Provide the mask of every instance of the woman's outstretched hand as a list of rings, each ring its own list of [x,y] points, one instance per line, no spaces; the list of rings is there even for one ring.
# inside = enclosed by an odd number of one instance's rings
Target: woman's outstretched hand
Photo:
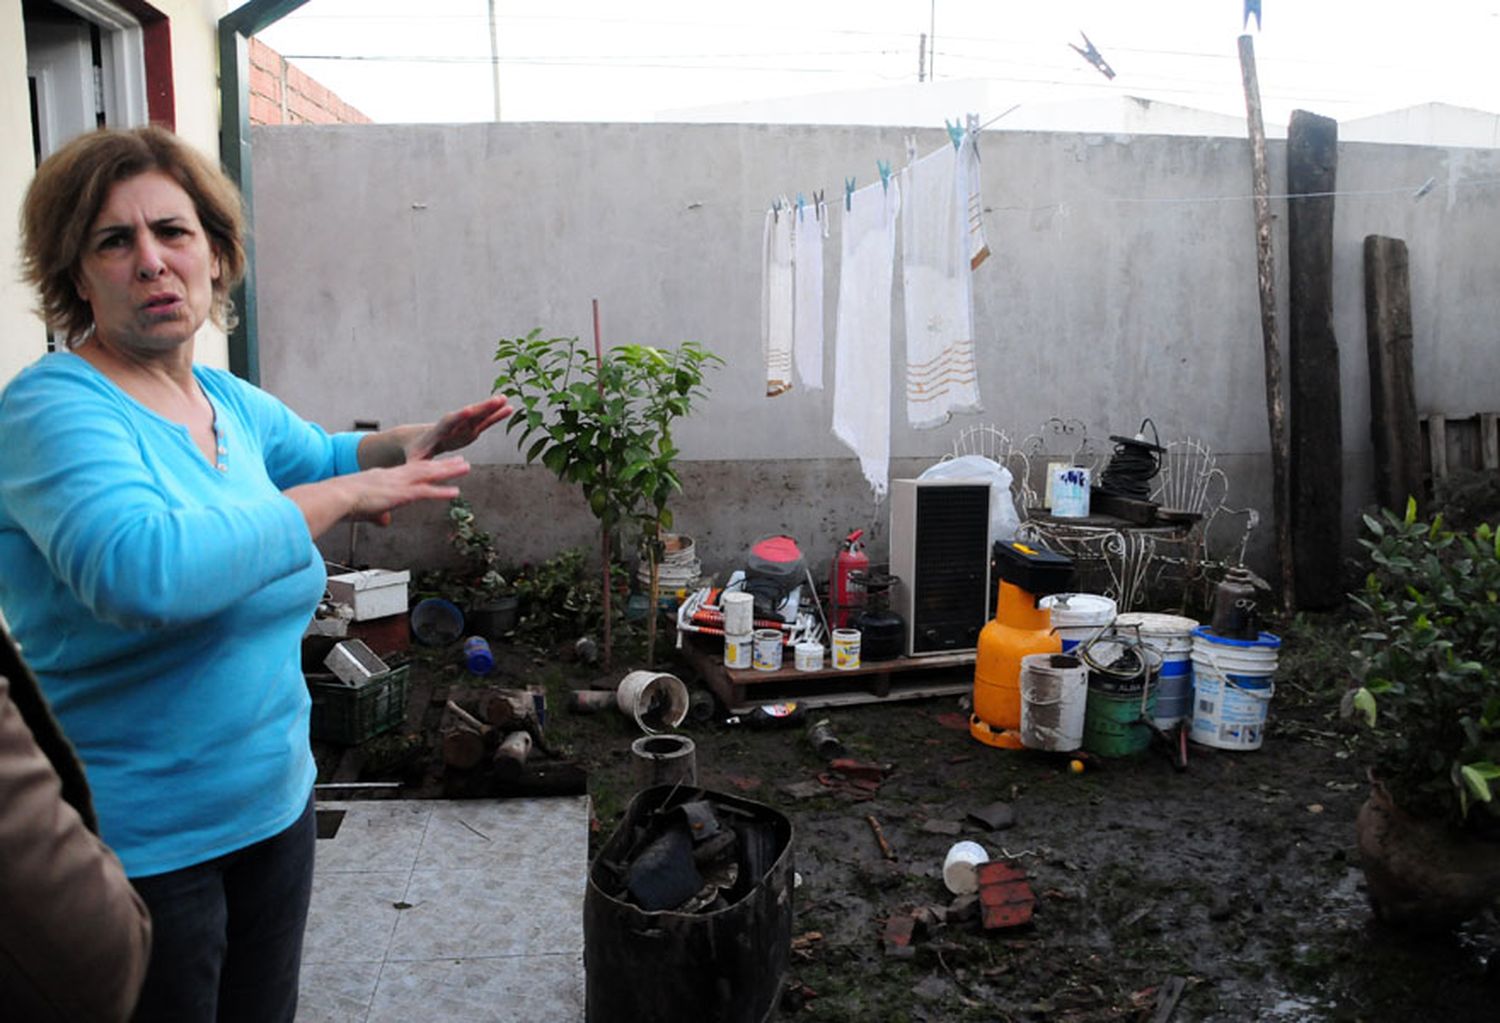
[[[470,464],[460,456],[447,458],[414,460],[389,468],[374,468],[292,488],[284,492],[302,511],[314,539],[339,521],[347,518],[383,525],[390,525],[392,509],[423,500],[448,500],[459,495],[459,488],[450,483],[470,472]]]
[[[446,414],[428,428],[420,432],[406,447],[406,458],[410,461],[430,459],[443,453],[461,449],[472,443],[487,430],[512,414],[514,410],[504,395],[497,395]]]

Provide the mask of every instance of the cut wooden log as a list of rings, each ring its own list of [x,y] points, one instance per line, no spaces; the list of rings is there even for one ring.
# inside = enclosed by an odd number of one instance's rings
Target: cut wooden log
[[[486,735],[493,730],[491,726],[482,721],[450,699],[444,704],[448,713],[456,721],[482,735]]]
[[[496,778],[503,781],[513,781],[521,777],[525,772],[526,761],[532,746],[532,738],[529,732],[523,730],[511,732],[497,746],[493,759]]]
[[[511,689],[495,689],[484,694],[479,701],[480,716],[498,729],[512,730],[532,716],[534,704],[531,696],[523,691]]]
[[[484,762],[487,744],[485,736],[464,725],[459,725],[442,731],[442,754],[444,763],[449,767],[461,770],[471,770],[479,766]]]

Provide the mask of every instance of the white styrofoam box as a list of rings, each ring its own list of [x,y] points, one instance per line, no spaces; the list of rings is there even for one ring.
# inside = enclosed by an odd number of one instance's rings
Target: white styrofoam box
[[[356,686],[362,685],[372,678],[385,674],[390,668],[362,640],[355,639],[338,642],[325,658],[325,666],[344,682]]]
[[[411,572],[379,569],[370,569],[328,577],[328,591],[334,601],[351,606],[354,610],[353,621],[363,621],[405,613],[408,609],[407,586]]]

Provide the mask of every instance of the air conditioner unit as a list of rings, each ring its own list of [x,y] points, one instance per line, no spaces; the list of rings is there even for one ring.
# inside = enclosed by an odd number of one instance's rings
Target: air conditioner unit
[[[916,480],[892,480],[889,542],[891,574],[897,578],[892,608],[907,621],[906,655],[916,657],[975,650],[978,637],[989,616],[990,563],[988,538],[990,486],[988,481],[955,479]]]

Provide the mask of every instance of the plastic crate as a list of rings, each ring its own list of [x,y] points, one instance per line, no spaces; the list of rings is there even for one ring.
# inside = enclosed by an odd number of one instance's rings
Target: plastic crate
[[[311,699],[311,737],[317,740],[354,745],[395,728],[406,718],[409,665],[402,665],[356,686],[347,684],[330,675],[308,680]]]

